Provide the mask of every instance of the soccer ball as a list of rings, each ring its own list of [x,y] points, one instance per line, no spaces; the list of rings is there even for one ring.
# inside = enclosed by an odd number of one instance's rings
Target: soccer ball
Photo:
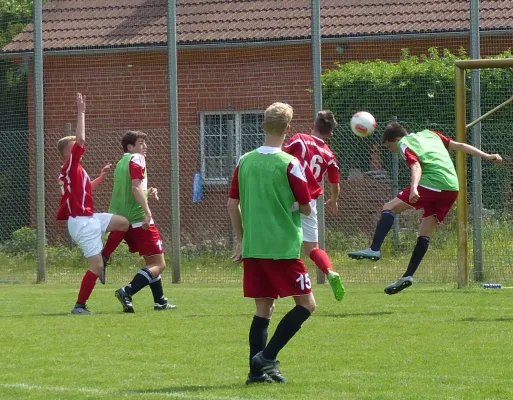
[[[377,125],[376,121],[373,115],[367,112],[364,111],[354,114],[351,120],[351,128],[354,134],[360,137],[366,137],[371,135],[374,131]]]

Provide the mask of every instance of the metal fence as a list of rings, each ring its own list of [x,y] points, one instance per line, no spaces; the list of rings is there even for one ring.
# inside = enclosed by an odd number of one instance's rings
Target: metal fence
[[[382,128],[390,121],[399,120],[412,132],[431,127],[454,137],[454,92],[452,66],[454,58],[470,48],[470,1],[446,1],[442,7],[453,8],[469,24],[448,29],[444,24],[426,35],[423,26],[402,28],[399,16],[395,30],[361,33],[356,30],[369,28],[357,13],[352,20],[342,20],[349,6],[334,2],[196,1],[130,1],[102,2],[47,0],[41,12],[36,0],[35,14],[0,8],[0,136],[3,140],[0,149],[0,282],[38,281],[37,262],[49,282],[75,282],[82,276],[85,261],[68,237],[66,227],[55,219],[60,193],[56,182],[61,162],[56,150],[57,139],[75,130],[74,93],[81,92],[87,96],[86,132],[88,145],[83,164],[93,178],[107,162],[114,163],[123,155],[119,137],[129,128],[148,133],[148,184],[159,188],[160,201],[150,204],[169,256],[167,278],[182,282],[227,283],[241,281],[241,266],[228,261],[234,239],[225,205],[232,171],[239,156],[262,143],[262,111],[275,100],[289,103],[294,107],[293,132],[310,132],[315,109],[333,109],[340,125],[330,143],[339,158],[342,179],[339,215],[326,214],[320,221],[327,251],[346,282],[382,282],[394,279],[404,270],[414,244],[419,214],[414,212],[402,214],[384,247],[384,259],[376,263],[350,261],[345,253],[368,245],[382,205],[409,183],[407,167],[380,145]],[[511,254],[511,159],[501,168],[483,162],[481,173],[469,164],[469,199],[474,200],[482,186],[483,205],[472,208],[470,235],[478,219],[482,240],[473,241],[474,259],[483,264],[484,280],[513,281]],[[433,238],[431,248],[417,274],[425,282],[457,282],[456,216],[452,212]],[[486,150],[511,155],[511,110],[507,109],[482,123],[482,131],[468,138]],[[484,112],[511,96],[511,73],[504,71],[482,72],[480,106]],[[513,27],[482,31],[480,56],[494,56],[512,48]],[[141,261],[122,245],[113,256],[108,278],[112,283],[128,279],[140,266]],[[374,113],[380,124],[371,138],[357,138],[349,129],[349,116],[362,109]],[[110,175],[94,194],[97,211],[107,210],[113,182]],[[34,50],[34,28],[25,24],[42,20],[42,54]],[[43,255],[37,252],[36,231],[44,235]],[[388,12],[372,5],[365,13]],[[354,26],[355,33],[347,32],[344,23]]]

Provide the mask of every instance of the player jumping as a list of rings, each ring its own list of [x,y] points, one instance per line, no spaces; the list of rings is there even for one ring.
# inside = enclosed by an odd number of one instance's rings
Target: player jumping
[[[255,299],[256,311],[249,332],[250,370],[245,384],[270,381],[281,382],[287,381],[279,371],[278,353],[297,332],[315,309],[316,305],[307,270],[300,257],[302,238],[300,213],[307,215],[311,212],[310,202],[311,198],[305,175],[297,159],[281,150],[293,113],[292,107],[282,103],[274,103],[264,112],[265,145],[242,156],[234,173],[227,206],[237,239],[237,245],[233,261],[243,262],[244,272],[243,284],[244,296]],[[270,340],[267,344],[267,331],[277,298],[293,296],[296,306],[283,317]]]
[[[423,209],[424,213],[420,226],[416,245],[406,271],[402,277],[384,289],[386,294],[393,295],[412,285],[413,281],[413,276],[428,249],[430,238],[439,223],[441,223],[457,199],[459,187],[457,175],[448,150],[455,150],[483,158],[499,164],[503,162],[499,154],[488,154],[470,145],[454,141],[435,131],[427,130],[408,135],[404,127],[397,123],[392,123],[385,128],[383,138],[385,144],[389,150],[396,153],[400,152],[411,170],[411,185],[406,188],[394,199],[384,205],[380,220],[377,225],[371,247],[361,251],[349,253],[349,258],[360,259],[370,259],[376,261],[381,258],[380,250],[384,240],[394,223],[395,215],[410,209]]]
[[[85,97],[78,93],[76,97],[77,111],[77,123],[76,136],[68,136],[59,140],[57,147],[61,156],[64,161],[59,178],[59,182],[62,192],[62,196],[57,216],[57,220],[66,220],[70,236],[81,249],[88,262],[88,269],[83,278],[77,300],[71,314],[91,314],[86,305],[98,278],[104,283],[104,265],[101,254],[103,245],[102,236],[106,231],[126,231],[128,227],[128,222],[126,218],[116,215],[105,213],[94,213],[94,205],[92,192],[103,180],[105,173],[109,170],[110,164],[103,168],[99,177],[92,182],[81,163],[82,157],[85,152],[85,112],[86,108]]]
[[[340,176],[336,156],[324,140],[332,136],[337,123],[332,112],[327,110],[318,112],[311,134],[296,134],[284,145],[284,151],[298,158],[306,173],[309,166],[316,181],[308,184],[312,198],[311,205],[312,211],[310,215],[301,215],[303,234],[303,247],[305,251],[320,270],[327,276],[335,297],[339,302],[343,299],[345,291],[339,274],[334,271],[329,257],[326,252],[318,247],[318,228],[316,200],[322,193],[321,181],[327,171],[331,190],[331,197],[326,203],[327,207],[334,216],[338,213],[338,199],[340,191]]]
[[[102,254],[103,254],[105,262],[124,239],[128,245],[130,253],[138,252],[144,258],[146,266],[137,273],[128,285],[117,290],[115,294],[126,313],[134,313],[132,302],[132,297],[146,286],[150,285],[154,300],[154,310],[164,310],[177,308],[174,304],[170,304],[164,296],[161,275],[165,268],[165,260],[162,239],[154,222],[148,203],[148,195],[158,200],[158,191],[154,188],[147,188],[147,173],[145,160],[147,149],[145,133],[137,131],[127,131],[122,138],[122,146],[125,153],[115,167],[114,186],[109,211],[126,217],[130,224],[129,232],[115,232],[110,234]]]

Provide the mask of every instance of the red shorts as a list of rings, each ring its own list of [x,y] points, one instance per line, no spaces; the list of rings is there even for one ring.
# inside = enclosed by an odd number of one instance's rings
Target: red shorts
[[[420,198],[416,203],[411,203],[409,200],[411,189],[410,185],[401,192],[396,197],[416,209],[423,209],[424,211],[423,218],[435,216],[439,222],[443,221],[457,199],[458,193],[457,191],[436,191],[419,186],[418,190]]]
[[[311,284],[307,269],[301,259],[278,260],[251,258],[243,259],[244,271],[243,288],[245,297],[254,298],[273,298],[306,295],[311,293]]]
[[[129,251],[132,253],[138,252],[142,256],[150,256],[164,253],[163,245],[161,237],[157,228],[155,225],[152,225],[146,230],[141,227],[135,228],[130,227],[124,238],[129,247]]]

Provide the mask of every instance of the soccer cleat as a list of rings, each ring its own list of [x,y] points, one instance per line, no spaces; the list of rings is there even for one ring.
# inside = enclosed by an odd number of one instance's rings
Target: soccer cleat
[[[94,314],[93,312],[88,309],[85,305],[78,305],[78,304],[72,309],[71,314],[76,314],[87,315]]]
[[[123,287],[115,291],[115,297],[119,300],[123,308],[123,312],[128,313],[133,313],[135,312],[132,304],[132,300],[131,296],[127,294]]]
[[[413,284],[413,278],[410,276],[406,277],[403,277],[399,279],[395,282],[387,286],[384,290],[385,294],[391,295],[395,294],[409,287]]]
[[[381,254],[380,251],[375,251],[369,248],[363,250],[354,252],[348,253],[349,258],[360,260],[361,259],[369,259],[373,261],[377,261],[381,258]]]
[[[103,284],[107,283],[106,282],[106,268],[108,264],[109,258],[110,257],[106,256],[102,251],[101,255],[103,260],[103,267],[100,273],[99,278],[100,282]]]
[[[171,304],[169,303],[167,298],[163,298],[162,300],[164,301],[163,304],[158,303],[154,303],[154,310],[158,311],[162,310],[166,310],[175,309],[178,307],[174,304]]]
[[[336,272],[330,270],[329,272],[328,270],[328,277],[329,283],[334,294],[335,298],[337,301],[341,301],[343,298],[345,293],[345,289],[340,277],[340,275]]]
[[[256,374],[254,374],[250,372],[247,377],[246,380],[246,385],[248,385],[258,383],[271,383],[272,379],[265,373],[261,373],[260,375]]]
[[[259,352],[252,358],[251,363],[251,369],[254,371],[260,371],[265,374],[266,374],[275,382],[282,383],[286,383],[287,379],[282,375],[279,369],[279,361],[275,360],[268,360],[263,357],[262,352]]]

